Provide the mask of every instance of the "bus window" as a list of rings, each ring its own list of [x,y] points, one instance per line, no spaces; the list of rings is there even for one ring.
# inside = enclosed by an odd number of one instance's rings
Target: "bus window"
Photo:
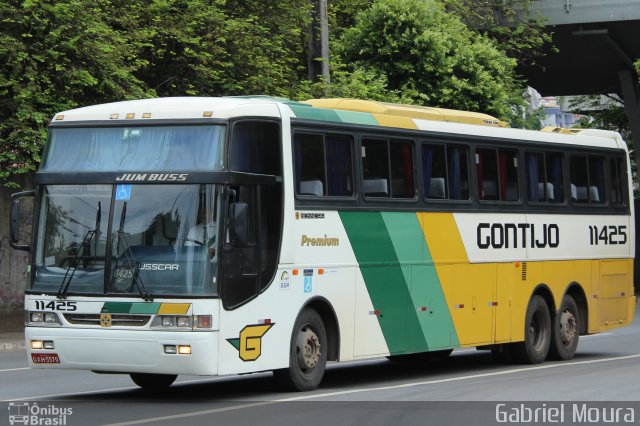
[[[584,203],[601,204],[605,202],[604,181],[604,159],[601,157],[590,157],[577,155],[573,155],[570,162],[571,184],[571,196],[574,203]]]
[[[412,146],[409,142],[391,141],[390,147],[392,188],[392,198],[415,198],[415,191],[413,175]]]
[[[592,203],[604,204],[606,200],[604,188],[605,175],[604,172],[604,159],[601,157],[590,157],[589,158],[589,201]]]
[[[230,152],[230,169],[237,171],[273,175],[280,176],[282,173],[280,149],[280,129],[278,124],[274,122],[260,121],[242,121],[234,124],[232,132]]]
[[[517,153],[515,150],[506,150],[478,149],[476,155],[476,164],[478,180],[478,192],[480,200],[516,201],[519,199],[518,188]]]
[[[413,175],[413,155],[411,143],[403,141],[391,140],[382,140],[364,139],[362,145],[363,192],[365,196],[376,197],[415,198],[415,189]]]
[[[362,159],[363,181],[363,192],[365,196],[378,197],[390,197],[389,172],[389,160],[388,145],[387,141],[381,140],[369,140],[362,140]]]
[[[453,200],[469,200],[469,183],[468,160],[468,147],[461,147],[451,146],[447,148],[447,160],[449,184],[449,197]]]
[[[623,160],[620,158],[612,158],[610,161],[611,187],[611,203],[618,206],[625,205],[625,195],[626,169]]]
[[[303,195],[324,196],[326,187],[323,139],[323,136],[318,134],[296,134],[295,139],[296,173],[296,188],[298,194]]]
[[[352,159],[352,137],[344,135],[295,133],[294,146],[296,181],[296,191],[299,195],[322,196],[353,196]]]
[[[554,153],[527,153],[525,156],[525,162],[527,181],[527,199],[532,202],[537,202],[560,203],[564,201],[564,189],[562,173],[562,155]]]
[[[425,198],[430,199],[448,199],[447,186],[446,159],[444,146],[422,145],[422,172]]]
[[[546,194],[548,202],[563,203],[564,201],[564,190],[563,167],[563,158],[562,154],[556,153],[545,153],[546,160],[545,164],[546,176]]]

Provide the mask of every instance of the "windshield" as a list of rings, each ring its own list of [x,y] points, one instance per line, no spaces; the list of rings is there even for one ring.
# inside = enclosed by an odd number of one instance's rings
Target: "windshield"
[[[190,125],[184,126],[99,127],[89,128],[51,128],[49,139],[40,170],[50,172],[86,171],[90,172],[111,171],[176,171],[197,170],[210,171],[223,169],[225,127],[217,125]]]
[[[69,293],[110,293],[143,295],[143,289],[150,295],[211,295],[216,293],[218,228],[220,208],[220,188],[215,185],[150,185],[121,184],[117,185],[47,185],[43,190],[36,248],[33,290],[58,293],[66,287]]]

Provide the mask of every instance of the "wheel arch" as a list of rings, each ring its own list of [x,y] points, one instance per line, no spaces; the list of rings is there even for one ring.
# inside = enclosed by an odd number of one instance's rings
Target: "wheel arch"
[[[529,300],[537,295],[541,296],[545,301],[549,309],[550,314],[552,319],[555,318],[556,310],[556,305],[553,293],[549,287],[546,284],[542,283],[536,286],[531,295]]]
[[[580,335],[586,335],[588,332],[588,304],[586,295],[583,288],[579,283],[574,281],[570,283],[567,287],[565,291],[564,296],[571,296],[574,300],[578,308],[579,319],[580,327]]]
[[[327,335],[327,342],[328,346],[327,351],[327,360],[336,361],[339,359],[340,340],[340,330],[337,316],[333,307],[327,299],[323,297],[318,296],[308,300],[303,306],[298,313],[298,317],[304,309],[309,308],[316,310],[322,319]]]

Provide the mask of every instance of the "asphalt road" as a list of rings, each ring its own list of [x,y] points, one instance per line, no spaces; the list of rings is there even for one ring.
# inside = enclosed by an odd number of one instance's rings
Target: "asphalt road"
[[[497,421],[497,403],[507,403],[501,410],[527,417],[526,409],[540,407],[538,424],[553,418],[555,408],[564,410],[564,424],[585,424],[570,416],[578,410],[578,420],[589,420],[587,414],[593,414],[589,423],[604,424],[608,411],[597,401],[617,401],[620,424],[624,423],[621,414],[634,410],[633,423],[640,424],[640,367],[640,310],[637,310],[634,323],[628,327],[597,335],[581,337],[578,353],[573,361],[550,362],[534,366],[499,364],[488,352],[469,349],[454,352],[449,359],[421,366],[399,364],[380,359],[330,365],[320,389],[306,393],[284,393],[277,388],[270,373],[209,378],[183,376],[166,392],[151,394],[138,389],[127,376],[97,374],[81,371],[47,370],[29,370],[24,351],[0,352],[0,409],[0,424],[9,424],[9,414],[19,404],[37,405],[44,413],[38,414],[39,424],[47,424],[86,425],[102,424],[221,425],[406,425],[505,424]],[[521,401],[527,401],[522,409]]]

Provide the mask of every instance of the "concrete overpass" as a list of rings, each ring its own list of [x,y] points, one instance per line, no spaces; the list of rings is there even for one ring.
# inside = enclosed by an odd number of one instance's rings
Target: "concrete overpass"
[[[530,85],[546,96],[602,94],[616,93],[624,99],[626,112],[630,122],[633,139],[636,147],[640,147],[640,89],[636,72],[633,63],[640,58],[640,0],[534,0],[531,9],[538,12],[547,19],[546,24],[553,33],[553,43],[559,49],[559,53],[548,52],[547,56],[538,59],[535,66],[519,68],[519,72],[527,78]],[[640,165],[640,149],[636,149],[636,162]]]

